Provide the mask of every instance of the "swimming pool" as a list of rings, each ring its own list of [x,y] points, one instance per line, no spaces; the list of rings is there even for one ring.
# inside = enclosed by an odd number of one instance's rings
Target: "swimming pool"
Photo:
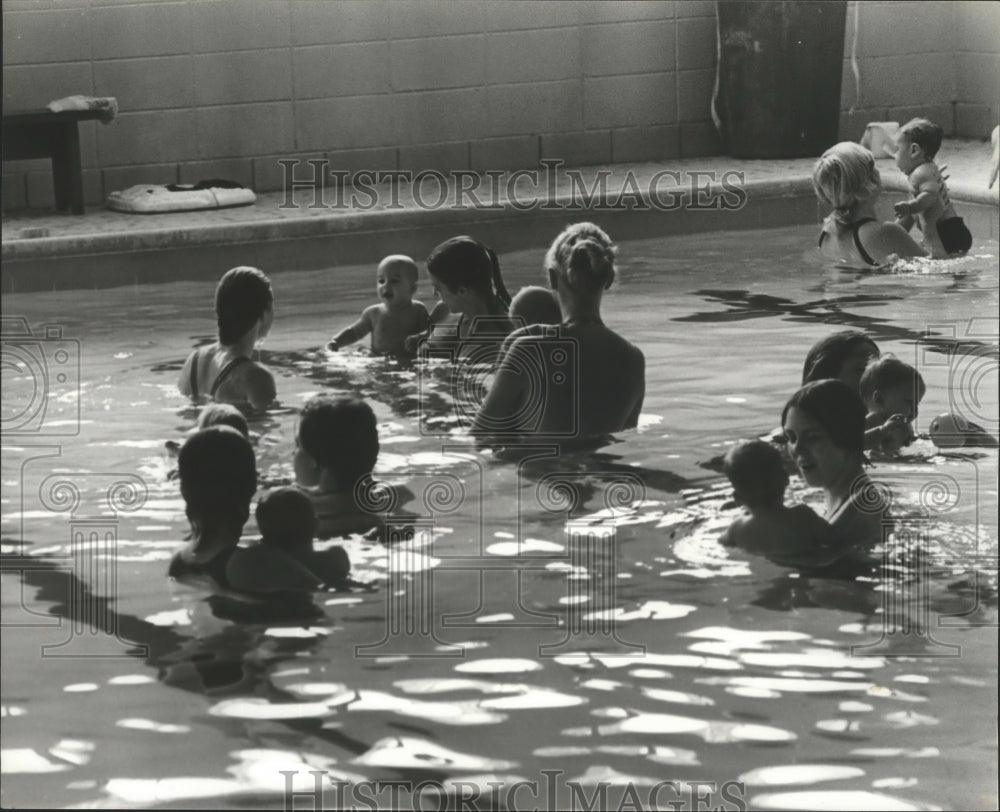
[[[995,808],[997,451],[940,454],[920,440],[905,460],[878,464],[873,475],[891,488],[906,531],[895,579],[852,582],[810,579],[718,547],[714,536],[733,514],[720,476],[705,464],[734,440],[770,430],[798,382],[805,350],[821,335],[849,327],[869,330],[882,349],[918,365],[928,384],[917,430],[939,412],[961,409],[997,429],[997,244],[977,244],[977,255],[935,272],[881,278],[823,269],[810,255],[815,228],[795,227],[750,236],[736,232],[631,241],[620,245],[620,281],[605,298],[605,321],[645,350],[648,390],[639,429],[599,452],[516,464],[476,452],[448,429],[453,425],[448,372],[441,366],[422,374],[352,352],[329,359],[316,349],[372,300],[372,267],[275,273],[276,322],[263,356],[276,372],[282,405],[255,424],[259,470],[273,481],[290,476],[295,410],[315,391],[356,392],[371,401],[381,424],[383,478],[407,482],[418,498],[404,507],[420,514],[414,543],[387,552],[359,541],[348,542],[357,577],[378,583],[377,591],[320,595],[325,617],[303,624],[228,621],[235,608],[164,577],[187,526],[162,443],[181,439],[195,415],[175,390],[177,369],[194,342],[212,337],[212,281],[120,288],[91,296],[70,292],[6,295],[3,315],[24,317],[53,374],[51,410],[17,434],[6,433],[3,468],[3,779],[6,804],[282,808],[288,780],[307,806],[318,775],[327,806],[415,806],[403,780],[433,809],[435,786],[487,808],[562,808],[598,797],[598,806],[682,807],[753,808]],[[542,250],[502,255],[509,288],[539,281]],[[26,408],[34,395],[5,383],[5,410]],[[74,341],[79,341],[79,399],[75,394]],[[891,614],[906,632],[884,635]],[[966,394],[949,399],[949,380]],[[815,504],[798,482],[790,490]],[[40,333],[53,320],[62,333]]]

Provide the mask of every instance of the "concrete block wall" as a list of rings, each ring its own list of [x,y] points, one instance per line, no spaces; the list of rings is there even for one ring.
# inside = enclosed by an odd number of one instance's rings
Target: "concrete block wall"
[[[1000,1],[932,3],[915,0],[884,2],[880,0],[853,0],[849,5],[846,25],[840,137],[858,140],[868,121],[885,120],[906,121],[920,114],[939,123],[949,136],[985,138],[1000,121]],[[859,73],[856,81],[851,55]]]
[[[719,151],[709,112],[715,55],[714,2],[536,2],[324,0],[4,0],[4,104],[7,109],[32,108],[72,93],[117,96],[121,114],[109,125],[87,122],[82,133],[87,202],[99,203],[108,192],[142,182],[172,182],[224,176],[266,191],[281,188],[285,178],[279,158],[328,159],[335,169],[500,170],[535,166],[541,157],[557,157],[576,165],[675,158]],[[51,179],[46,161],[4,164],[4,208],[52,206]],[[311,177],[312,167],[302,163],[296,177]]]
[[[714,0],[540,2],[535,0],[10,0],[3,0],[3,89],[5,110],[32,108],[69,94],[115,95],[121,114],[108,126],[88,121],[80,128],[87,202],[99,204],[110,191],[143,182],[160,183],[226,177],[265,191],[280,189],[286,179],[278,159],[326,160],[340,170],[502,170],[534,166],[540,158],[557,157],[575,165],[656,160],[717,154],[720,147],[709,113],[716,59]],[[860,101],[845,59],[843,131],[856,139],[857,122],[918,110],[940,119],[949,133],[976,134],[983,118],[996,119],[997,38],[990,38],[987,24],[997,21],[998,3],[935,4],[863,2],[857,55],[862,76]],[[52,206],[52,184],[47,161],[3,164],[3,210]],[[853,3],[845,32],[850,56]],[[313,168],[303,162],[297,177],[310,177]]]

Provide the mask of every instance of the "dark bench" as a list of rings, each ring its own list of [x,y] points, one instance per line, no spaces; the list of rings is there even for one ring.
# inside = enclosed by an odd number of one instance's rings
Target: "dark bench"
[[[79,141],[78,121],[98,119],[107,114],[101,110],[67,111],[55,113],[45,109],[13,113],[5,113],[2,118],[2,161],[9,161],[42,158],[51,158],[56,209],[61,211],[69,208],[73,214],[80,215],[84,214],[84,203]]]

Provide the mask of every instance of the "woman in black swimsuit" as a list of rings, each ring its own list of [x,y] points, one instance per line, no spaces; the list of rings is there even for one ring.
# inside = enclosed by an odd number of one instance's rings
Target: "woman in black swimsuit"
[[[819,199],[834,209],[825,220],[819,238],[819,248],[824,256],[856,266],[879,266],[889,261],[891,257],[906,258],[927,256],[924,250],[896,223],[882,223],[877,220],[875,205],[881,190],[880,176],[870,151],[853,142],[842,142],[827,150],[814,166],[813,185]]]
[[[251,360],[250,355],[258,341],[266,336],[273,321],[273,297],[269,280],[260,270],[248,267],[238,267],[226,272],[216,290],[216,308],[219,339],[214,344],[194,350],[185,361],[178,384],[180,392],[197,400],[205,398],[227,403],[248,404],[255,409],[263,409],[273,401],[276,395],[274,378],[267,369]]]

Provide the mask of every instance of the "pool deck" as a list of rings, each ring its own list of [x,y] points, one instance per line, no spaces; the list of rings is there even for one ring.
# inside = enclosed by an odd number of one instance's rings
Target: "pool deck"
[[[190,258],[192,249],[213,247],[213,269],[243,262],[254,264],[255,256],[235,249],[283,242],[290,257],[312,241],[365,235],[370,245],[372,232],[424,229],[436,230],[515,219],[524,224],[529,210],[541,215],[549,232],[554,214],[563,220],[594,216],[578,205],[581,187],[589,190],[602,175],[607,179],[606,191],[599,192],[605,211],[624,189],[649,201],[650,187],[656,190],[660,200],[677,200],[678,208],[691,209],[702,189],[709,200],[726,193],[718,181],[728,172],[743,172],[742,187],[752,199],[786,199],[785,211],[796,211],[796,222],[812,222],[818,214],[802,200],[812,196],[811,177],[813,158],[785,160],[744,160],[718,156],[664,162],[583,167],[574,170],[560,167],[547,177],[541,169],[536,183],[523,176],[511,187],[511,172],[491,179],[476,175],[483,184],[476,194],[490,206],[455,206],[455,177],[448,176],[449,199],[442,205],[433,205],[443,188],[434,177],[424,179],[422,199],[410,183],[382,184],[356,196],[358,205],[337,204],[338,190],[333,184],[323,190],[321,201],[311,189],[260,194],[252,206],[206,211],[153,214],[126,214],[92,207],[82,216],[31,211],[5,213],[2,222],[2,259],[7,266],[3,288],[7,291],[37,287],[24,284],[28,267],[62,260],[158,253],[173,254],[176,261]],[[950,191],[955,202],[999,207],[998,188],[986,189],[990,149],[988,141],[949,139],[943,145],[938,159],[948,166]],[[739,211],[715,211],[715,217],[694,217],[702,223],[679,230],[736,229],[775,224],[739,217]],[[889,158],[878,161],[885,189],[890,192],[906,192],[906,180]],[[296,174],[300,177],[312,169],[302,164]],[[352,186],[341,191],[343,198],[351,198]],[[292,258],[290,267],[309,266]],[[508,199],[509,188],[515,189],[515,201]],[[331,265],[345,261],[339,256]]]

